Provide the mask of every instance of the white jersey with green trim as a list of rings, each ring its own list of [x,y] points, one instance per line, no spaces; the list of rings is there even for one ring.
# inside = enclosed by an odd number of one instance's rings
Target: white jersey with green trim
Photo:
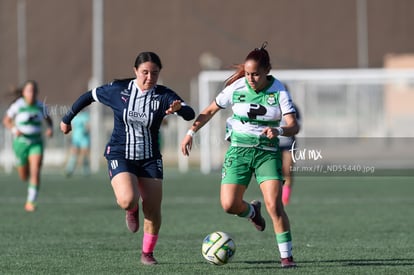
[[[42,122],[45,117],[45,114],[47,114],[47,110],[45,106],[41,102],[37,101],[32,105],[27,104],[24,98],[18,98],[15,102],[11,104],[7,111],[6,115],[14,120],[15,127],[27,138],[31,139],[32,138],[36,139],[41,137],[42,127]]]
[[[216,98],[216,104],[221,108],[226,108],[232,105],[233,114],[232,118],[231,141],[232,146],[251,147],[257,147],[265,150],[278,151],[278,139],[269,139],[261,134],[265,127],[277,127],[283,115],[296,112],[289,93],[281,82],[272,76],[268,76],[270,82],[269,86],[262,91],[258,92],[254,91],[249,85],[244,77],[237,80],[233,83],[225,88]]]

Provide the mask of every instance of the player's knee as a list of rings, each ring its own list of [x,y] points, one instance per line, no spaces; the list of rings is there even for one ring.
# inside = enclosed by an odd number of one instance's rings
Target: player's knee
[[[119,206],[120,207],[123,209],[128,209],[130,205],[129,201],[121,199],[117,199],[117,203]]]
[[[25,182],[28,181],[29,178],[28,175],[21,175],[19,176],[21,180],[21,181]]]
[[[271,200],[273,201],[266,202],[266,210],[268,211],[269,215],[273,217],[278,218],[282,217],[284,215],[284,211],[283,204],[277,200]]]
[[[117,202],[119,206],[123,209],[130,209],[136,206],[138,202],[139,201],[132,196],[127,196],[125,197],[117,198]]]
[[[224,211],[229,214],[237,214],[241,211],[238,211],[237,206],[234,202],[230,201],[221,201],[221,204]]]

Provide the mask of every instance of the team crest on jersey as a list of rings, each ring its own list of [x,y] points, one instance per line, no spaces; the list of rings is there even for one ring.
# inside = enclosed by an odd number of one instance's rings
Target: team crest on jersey
[[[154,111],[158,110],[160,103],[160,101],[158,100],[152,100],[151,103],[151,109]]]
[[[123,92],[122,90],[120,94],[123,95],[130,96],[130,91],[128,89],[124,89]]]
[[[266,100],[269,105],[275,105],[276,103],[276,98],[274,93],[270,94],[269,93],[267,100]]]

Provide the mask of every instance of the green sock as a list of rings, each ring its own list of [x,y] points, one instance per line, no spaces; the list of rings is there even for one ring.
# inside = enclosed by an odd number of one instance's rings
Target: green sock
[[[254,213],[254,209],[251,204],[250,204],[246,202],[245,203],[247,204],[247,208],[246,211],[243,212],[239,214],[237,214],[237,216],[246,218],[250,218],[254,216],[255,212]]]
[[[281,258],[286,258],[292,256],[292,238],[290,230],[282,233],[276,234],[276,239],[278,246]]]
[[[276,240],[278,244],[283,243],[290,241],[292,241],[292,239],[291,232],[289,231],[285,231],[287,232],[278,233],[280,234],[276,233]]]

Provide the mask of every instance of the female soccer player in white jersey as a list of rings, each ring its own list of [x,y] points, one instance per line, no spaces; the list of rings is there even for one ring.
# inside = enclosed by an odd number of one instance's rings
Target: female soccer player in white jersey
[[[243,200],[243,196],[248,186],[252,175],[254,174],[262,192],[266,208],[272,220],[281,259],[281,266],[285,268],[296,266],[292,256],[292,240],[289,221],[284,209],[281,199],[283,178],[281,153],[278,146],[278,135],[294,136],[299,130],[290,96],[280,81],[268,74],[271,69],[270,59],[264,43],[261,48],[257,48],[249,53],[246,58],[244,64],[240,65],[235,74],[226,81],[226,87],[207,108],[199,114],[181,144],[183,154],[188,156],[191,149],[193,135],[202,127],[221,109],[231,106],[233,111],[232,121],[231,144],[226,154],[222,170],[222,176],[220,196],[222,208],[228,213],[249,219],[255,226],[257,230],[261,231],[265,230],[265,221],[261,214],[261,201],[253,201],[249,203]],[[283,127],[278,126],[283,115],[287,124]]]
[[[25,207],[25,211],[32,212],[36,210],[36,201],[40,185],[40,174],[43,156],[42,120],[45,120],[48,125],[45,136],[50,137],[53,135],[52,120],[49,116],[46,106],[37,100],[38,90],[37,82],[30,80],[23,85],[23,88],[18,92],[22,95],[15,101],[11,105],[8,109],[3,119],[3,123],[5,127],[11,130],[14,136],[13,147],[17,160],[17,168],[19,176],[23,181],[29,180],[28,187],[28,193]]]
[[[108,162],[109,175],[116,199],[120,207],[126,210],[126,221],[128,229],[132,232],[137,232],[139,227],[138,204],[141,197],[144,217],[144,231],[141,258],[141,264],[152,265],[157,263],[153,253],[156,244],[161,223],[161,211],[163,166],[159,143],[159,129],[164,117],[175,113],[181,116],[186,120],[192,120],[195,116],[193,109],[185,104],[181,98],[173,91],[165,86],[156,85],[162,66],[159,56],[152,52],[142,52],[137,56],[134,66],[135,79],[118,80],[94,89],[82,95],[73,105],[71,109],[62,119],[61,129],[66,135],[71,129],[71,121],[80,110],[95,101],[112,108],[114,115],[114,127],[111,138],[106,146],[104,154]]]
[[[282,190],[282,202],[284,206],[288,205],[290,200],[294,179],[292,168],[293,168],[294,164],[292,157],[292,151],[297,147],[295,136],[284,136],[278,135],[279,143],[279,148],[281,152],[282,156],[282,173],[284,178],[284,182]],[[229,117],[226,121],[225,141],[231,141],[231,137],[233,117]],[[298,123],[300,124],[300,114],[297,106],[293,103],[296,113],[296,118]],[[280,126],[285,126],[285,120],[283,116],[280,122]],[[287,91],[288,91],[286,84],[284,84]]]

